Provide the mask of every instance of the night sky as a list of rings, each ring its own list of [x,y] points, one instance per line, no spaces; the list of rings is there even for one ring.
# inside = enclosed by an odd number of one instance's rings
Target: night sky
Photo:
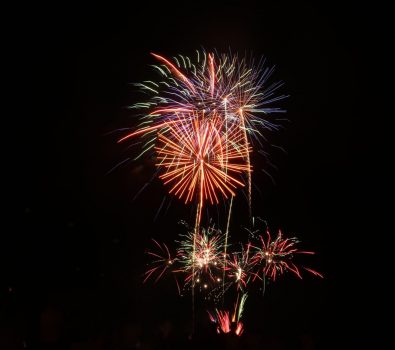
[[[130,2],[129,6],[57,7],[20,8],[13,28],[12,90],[17,94],[11,110],[12,126],[3,131],[7,144],[3,151],[11,153],[4,165],[11,180],[5,182],[5,219],[1,242],[0,313],[0,349],[156,349],[219,344],[217,348],[325,349],[343,342],[342,336],[353,342],[348,329],[356,314],[355,285],[362,283],[358,278],[359,262],[354,258],[356,241],[365,234],[365,209],[371,190],[366,183],[360,172],[371,151],[363,135],[367,128],[359,103],[364,85],[359,47],[362,40],[370,42],[360,29],[363,21],[353,9],[271,1],[167,2],[146,1],[139,4]],[[116,130],[136,125],[137,119],[126,107],[144,98],[131,83],[158,78],[149,65],[156,63],[149,53],[193,55],[201,47],[266,57],[269,64],[277,66],[274,79],[286,82],[281,92],[291,97],[279,104],[288,110],[282,130],[269,135],[268,143],[285,148],[267,147],[273,167],[268,166],[263,158],[255,155],[253,211],[273,228],[298,237],[306,250],[315,250],[318,254],[305,260],[308,265],[325,274],[323,281],[306,273],[303,281],[289,274],[268,286],[264,299],[255,289],[247,302],[244,338],[231,340],[213,337],[204,308],[199,311],[198,336],[193,342],[187,340],[191,317],[190,297],[180,298],[172,281],[166,278],[155,284],[141,282],[148,261],[144,253],[152,236],[173,246],[175,238],[185,230],[177,222],[193,220],[193,209],[175,198],[171,200],[158,178],[150,182],[154,171],[153,160],[148,158],[110,170],[137,152],[115,142],[123,134]],[[243,238],[243,229],[248,223],[248,203],[241,193],[235,202],[230,234],[235,241]],[[225,222],[222,203],[218,209],[210,207],[210,215],[223,226]],[[136,193],[149,181],[144,191],[134,200]],[[265,167],[272,179],[260,169]]]

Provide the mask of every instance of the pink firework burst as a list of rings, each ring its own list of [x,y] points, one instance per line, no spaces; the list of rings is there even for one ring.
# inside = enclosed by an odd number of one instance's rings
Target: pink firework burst
[[[296,246],[299,242],[296,237],[290,238],[284,238],[280,229],[274,240],[270,234],[269,230],[266,230],[266,238],[262,234],[260,237],[260,241],[261,245],[259,247],[255,247],[255,253],[252,258],[252,264],[258,268],[254,276],[254,281],[259,275],[260,270],[266,276],[275,281],[277,275],[281,275],[288,271],[290,271],[300,278],[302,278],[299,268],[293,263],[293,259],[296,254],[304,254],[311,255],[315,254],[314,252],[301,250]],[[322,274],[312,269],[302,266],[302,268],[311,273],[322,278],[323,278]]]
[[[233,253],[231,258],[227,262],[226,267],[227,273],[227,277],[231,279],[231,283],[235,283],[238,290],[242,290],[246,288],[249,281],[251,277],[251,271],[254,266],[253,262],[250,255],[251,251],[251,243],[248,243],[245,248],[243,248],[241,252]]]
[[[153,259],[150,264],[150,268],[144,273],[144,283],[152,276],[156,274],[155,283],[167,272],[176,272],[173,265],[177,262],[177,258],[172,256],[166,244],[157,242],[155,239],[152,239],[155,249],[145,252]],[[175,276],[173,274],[179,292],[180,294],[180,289],[179,284]]]

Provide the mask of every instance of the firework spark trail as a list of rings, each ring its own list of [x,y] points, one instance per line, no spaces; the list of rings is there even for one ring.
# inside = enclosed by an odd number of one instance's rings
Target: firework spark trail
[[[236,321],[237,305],[238,307],[239,297],[239,293],[237,293],[237,297],[236,302],[234,306],[234,310],[232,318],[232,322],[235,322]]]
[[[200,199],[197,208],[195,224],[193,238],[192,262],[192,293],[191,291],[192,297],[192,335],[195,331],[195,281],[196,283],[195,274],[196,252],[196,238],[198,234],[200,227],[201,216],[202,208],[202,197],[200,194]]]
[[[249,215],[251,222],[252,220],[252,182],[251,171],[247,172],[248,179],[247,184],[248,182],[248,197]],[[244,129],[243,137],[244,135],[244,144],[247,149],[249,146],[248,138],[243,113],[243,111],[240,107],[240,113],[241,127],[243,131]],[[251,168],[250,153],[247,153],[246,158],[247,166],[250,170]]]
[[[323,275],[320,273],[310,268],[304,267],[303,267],[305,270],[311,273],[316,276],[321,277],[319,278],[323,278]]]
[[[248,294],[246,293],[245,292],[242,296],[238,309],[237,317],[237,321],[239,321],[241,318],[243,314],[244,310],[244,308]]]
[[[233,197],[232,195],[230,202],[228,216],[226,231],[225,235],[224,254],[223,258],[224,262],[223,263],[224,267],[223,268],[222,287],[222,294],[223,294],[222,298],[222,302],[224,305],[225,286],[225,277],[227,258],[227,251],[228,239],[230,220],[231,214],[233,201]]]
[[[265,294],[266,290],[266,275],[263,269],[262,270],[262,298]]]
[[[150,54],[160,61],[164,62],[166,66],[168,66],[172,72],[186,84],[191,91],[195,93],[196,91],[194,85],[188,80],[186,76],[179,71],[172,63],[165,58],[157,54],[153,53]]]
[[[174,121],[166,121],[160,124],[155,125],[151,127],[146,127],[139,129],[134,132],[129,134],[118,140],[118,143],[120,143],[128,139],[142,134],[146,134],[150,132],[155,131],[162,128],[165,128],[172,124],[180,122],[181,121],[178,120]]]

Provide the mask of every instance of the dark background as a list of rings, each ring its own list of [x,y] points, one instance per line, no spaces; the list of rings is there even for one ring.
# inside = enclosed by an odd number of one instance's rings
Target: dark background
[[[10,160],[4,161],[10,180],[5,183],[6,217],[1,245],[0,349],[135,349],[167,348],[224,343],[221,347],[235,347],[275,349],[324,349],[355,342],[351,328],[359,317],[358,290],[364,287],[356,252],[359,242],[367,237],[367,207],[372,190],[365,182],[373,170],[363,166],[371,151],[364,135],[370,128],[361,99],[366,81],[365,66],[360,62],[362,41],[368,52],[372,39],[365,17],[357,8],[331,5],[314,6],[298,2],[254,1],[146,2],[123,6],[95,5],[91,7],[65,6],[19,8],[10,27],[14,57],[9,73],[13,76],[12,126],[3,129]],[[301,281],[288,274],[269,287],[263,300],[257,290],[250,293],[245,316],[246,332],[240,340],[212,337],[205,312],[198,316],[200,332],[193,342],[186,340],[191,320],[190,297],[179,298],[171,280],[142,284],[142,277],[147,262],[144,252],[153,236],[170,244],[184,229],[177,224],[180,219],[191,221],[192,211],[177,200],[170,200],[159,180],[154,179],[135,201],[134,196],[151,178],[154,169],[150,160],[125,165],[108,172],[118,163],[136,154],[125,146],[116,144],[121,128],[135,126],[136,118],[126,107],[143,98],[130,83],[157,78],[149,66],[154,63],[150,51],[170,56],[180,53],[190,55],[202,47],[209,50],[246,52],[264,56],[277,67],[274,79],[287,83],[281,91],[291,97],[280,104],[289,111],[283,129],[269,136],[268,149],[273,168],[260,159],[253,176],[256,188],[253,204],[254,214],[268,221],[271,227],[299,237],[305,249],[318,252],[306,264],[325,274],[323,280],[308,275]],[[247,201],[241,194],[236,200],[232,222],[233,238],[241,238],[244,226],[248,225]],[[212,216],[224,221],[221,207],[209,209]],[[262,164],[275,181],[259,169]],[[270,144],[284,147],[284,153]],[[164,209],[157,214],[164,198]]]

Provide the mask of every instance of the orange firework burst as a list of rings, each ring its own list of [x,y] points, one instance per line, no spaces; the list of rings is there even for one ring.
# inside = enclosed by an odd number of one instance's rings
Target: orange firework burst
[[[198,197],[201,208],[204,201],[208,200],[212,203],[218,203],[218,195],[219,191],[226,199],[230,195],[235,196],[235,189],[239,186],[244,187],[242,174],[251,171],[251,166],[245,161],[251,149],[243,143],[243,134],[239,128],[235,127],[228,129],[227,133],[223,133],[223,120],[216,116],[207,119],[197,114],[192,114],[188,123],[183,123],[180,118],[178,123],[169,124],[166,135],[159,134],[160,147],[156,147],[158,161],[157,166],[165,171],[159,177],[167,184],[171,184],[170,193],[173,193],[186,203]]]

